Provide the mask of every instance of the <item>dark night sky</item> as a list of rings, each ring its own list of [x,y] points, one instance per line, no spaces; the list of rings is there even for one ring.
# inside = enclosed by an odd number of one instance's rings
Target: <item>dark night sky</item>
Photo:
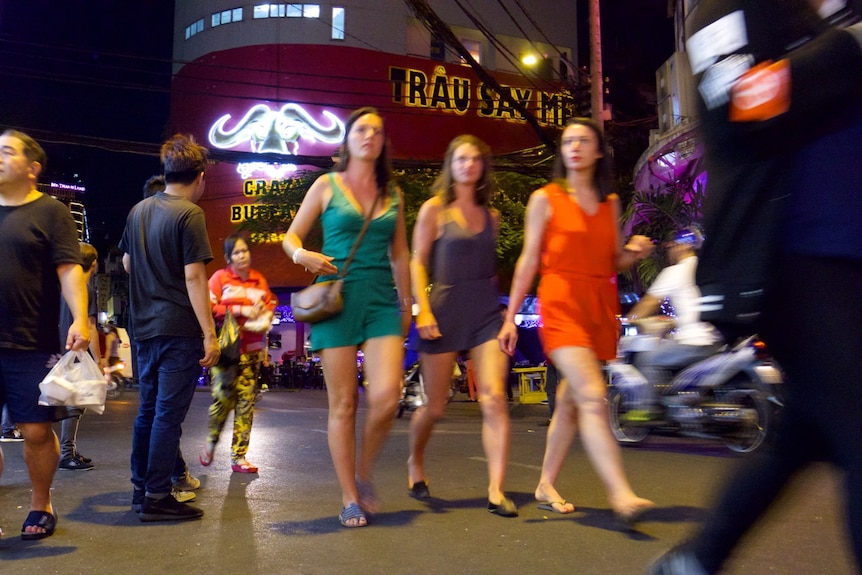
[[[128,209],[140,198],[144,180],[160,170],[157,157],[130,152],[143,143],[155,146],[167,136],[173,18],[173,0],[149,0],[141,5],[120,0],[29,0],[25,2],[0,2],[0,127],[15,127],[31,133],[46,149],[49,159],[45,180],[78,181],[87,187],[86,199],[93,243],[102,251],[118,241]],[[655,69],[669,56],[673,48],[672,22],[666,16],[667,0],[606,0],[602,7],[604,74],[612,76],[612,96],[615,112],[625,122],[656,114],[653,107],[643,104],[641,93],[653,89]],[[580,36],[586,38],[586,0],[577,0],[584,24]],[[581,56],[581,64],[588,64],[588,52]],[[93,139],[81,146],[81,139]]]

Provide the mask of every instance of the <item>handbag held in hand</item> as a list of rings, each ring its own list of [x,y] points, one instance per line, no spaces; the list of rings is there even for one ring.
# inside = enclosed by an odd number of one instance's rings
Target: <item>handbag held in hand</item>
[[[342,311],[343,307],[342,291],[344,278],[362,239],[369,225],[377,204],[378,196],[371,208],[344,264],[336,279],[314,283],[302,290],[291,294],[291,308],[295,320],[311,324],[319,322],[337,315]]]
[[[295,320],[307,323],[315,323],[336,315],[343,310],[343,301],[341,293],[343,284],[342,279],[314,283],[303,290],[291,294],[291,305]]]

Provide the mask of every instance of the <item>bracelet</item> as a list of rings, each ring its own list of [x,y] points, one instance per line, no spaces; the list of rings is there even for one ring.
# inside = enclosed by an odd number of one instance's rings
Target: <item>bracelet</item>
[[[292,256],[292,259],[293,263],[298,265],[298,258],[301,253],[301,252],[308,251],[301,247],[295,250]]]

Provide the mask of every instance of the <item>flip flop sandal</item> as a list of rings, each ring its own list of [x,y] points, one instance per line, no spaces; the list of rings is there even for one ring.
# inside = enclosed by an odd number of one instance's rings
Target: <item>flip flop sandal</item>
[[[235,463],[232,463],[231,468],[233,472],[240,473],[258,473],[258,467],[244,460],[242,460]]]
[[[561,500],[557,501],[538,501],[537,509],[548,511],[553,513],[562,514],[566,514],[573,513],[575,509],[570,510],[566,510],[566,505],[569,503],[565,500]]]
[[[22,540],[38,540],[46,538],[53,535],[57,521],[55,515],[46,511],[30,511],[22,527],[21,536]],[[46,530],[43,532],[25,532],[26,528],[34,526],[40,527]]]
[[[352,503],[345,507],[344,507],[338,517],[342,526],[349,528],[363,527],[367,526],[367,519],[361,507],[356,503]],[[355,519],[356,523],[349,523]],[[365,519],[365,523],[361,522]]]
[[[491,513],[503,517],[517,517],[518,515],[517,507],[512,500],[505,497],[504,496],[499,504],[495,504],[488,500],[487,510]]]
[[[617,511],[613,511],[615,520],[620,528],[624,530],[631,530],[640,520],[644,515],[654,509],[656,505],[641,505],[625,513]]]
[[[215,445],[210,446],[208,443],[203,446],[201,453],[199,455],[199,461],[202,466],[207,467],[212,463],[214,456]]]

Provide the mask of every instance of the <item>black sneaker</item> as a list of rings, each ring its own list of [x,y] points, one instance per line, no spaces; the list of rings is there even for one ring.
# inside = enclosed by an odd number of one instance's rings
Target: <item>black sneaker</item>
[[[10,431],[5,432],[0,435],[0,442],[23,442],[24,439],[20,432],[16,427]]]
[[[95,467],[93,463],[88,463],[77,457],[74,456],[61,459],[59,463],[59,469],[78,471],[84,471],[93,469]]]
[[[79,453],[76,452],[75,457],[85,463],[92,463],[92,459],[83,456]]]
[[[145,496],[145,490],[134,488],[133,494],[131,508],[135,513],[140,513]]]
[[[139,517],[142,522],[168,521],[198,519],[203,516],[203,510],[185,503],[178,502],[171,494],[161,499],[155,499],[145,496]]]

